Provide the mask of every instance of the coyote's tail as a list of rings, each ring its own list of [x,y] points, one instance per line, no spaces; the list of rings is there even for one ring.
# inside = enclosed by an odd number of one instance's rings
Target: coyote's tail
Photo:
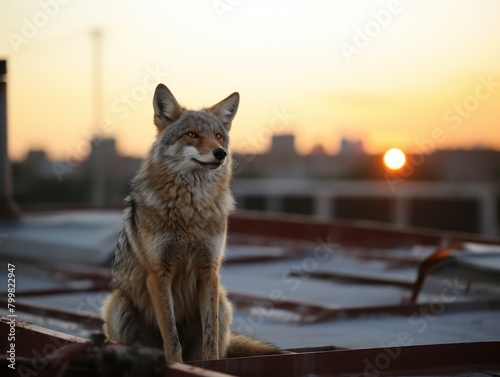
[[[231,333],[229,344],[226,357],[230,358],[235,357],[257,356],[268,355],[274,355],[286,353],[275,346],[271,344],[267,343],[236,333]]]

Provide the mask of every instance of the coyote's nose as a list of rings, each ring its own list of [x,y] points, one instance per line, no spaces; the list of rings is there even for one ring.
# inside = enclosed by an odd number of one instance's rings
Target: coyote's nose
[[[213,150],[213,154],[215,158],[219,161],[221,161],[227,156],[227,152],[222,148],[217,148]]]

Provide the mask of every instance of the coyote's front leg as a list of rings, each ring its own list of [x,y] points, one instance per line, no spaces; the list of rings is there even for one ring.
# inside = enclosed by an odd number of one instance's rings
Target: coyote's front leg
[[[160,273],[156,272],[150,272],[147,277],[147,285],[153,304],[156,317],[163,341],[165,356],[168,361],[173,361],[182,362],[182,348],[179,339],[176,325],[172,292],[173,271],[169,271]]]
[[[199,292],[199,300],[202,329],[203,338],[202,339],[202,360],[219,359],[219,268],[214,266],[203,271],[198,282]]]

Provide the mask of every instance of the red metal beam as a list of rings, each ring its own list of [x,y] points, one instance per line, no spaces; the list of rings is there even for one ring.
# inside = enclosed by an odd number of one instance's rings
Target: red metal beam
[[[216,371],[221,371],[243,377],[308,376],[343,376],[360,375],[368,376],[391,375],[419,375],[432,376],[440,374],[453,375],[453,373],[483,372],[488,373],[500,372],[500,342],[481,342],[475,343],[448,344],[353,350],[343,350],[242,358],[205,361],[191,362],[189,364]]]
[[[337,308],[330,306],[317,305],[308,303],[289,300],[272,300],[270,297],[232,291],[228,293],[228,297],[238,311],[248,311],[262,308],[262,314],[270,313],[275,309],[297,315],[298,323],[311,323],[331,320],[362,317],[389,314],[399,316],[407,316],[421,312],[424,307],[427,311],[432,310],[433,303],[423,304],[408,303],[406,304],[348,308]],[[446,313],[475,311],[486,310],[496,310],[500,309],[500,300],[490,300],[486,301],[460,302],[446,303]]]
[[[345,245],[372,246],[382,247],[387,246],[416,245],[439,245],[442,240],[485,243],[500,245],[500,240],[496,238],[457,232],[424,229],[411,227],[397,228],[392,225],[373,222],[336,220],[321,220],[305,216],[295,215],[281,215],[258,212],[241,211],[231,216],[229,224],[229,232],[241,235],[274,237],[291,240],[308,241],[327,240]]]
[[[7,334],[10,334],[11,323],[10,318],[0,317],[0,332],[2,335],[2,340],[0,343],[0,355],[5,356],[9,350],[11,343],[14,344],[16,359],[25,358],[33,370],[44,369],[48,362],[49,355],[65,345],[77,342],[85,342],[86,340],[78,337],[55,331],[18,320],[15,321],[15,331],[13,334],[15,338],[12,342],[7,341]]]
[[[16,313],[22,313],[22,312],[40,316],[43,318],[51,318],[59,320],[77,323],[80,326],[89,329],[93,329],[97,330],[102,328],[102,320],[100,316],[99,308],[94,309],[86,306],[85,308],[91,309],[92,314],[90,315],[83,310],[81,312],[67,309],[60,308],[24,300],[16,300]],[[7,301],[5,297],[0,297],[0,305],[7,307]]]
[[[84,281],[81,287],[75,286],[77,287],[62,287],[43,289],[24,290],[20,290],[16,292],[16,297],[22,297],[45,296],[63,294],[69,294],[91,292],[96,292],[105,290],[108,291],[109,289],[109,281]]]

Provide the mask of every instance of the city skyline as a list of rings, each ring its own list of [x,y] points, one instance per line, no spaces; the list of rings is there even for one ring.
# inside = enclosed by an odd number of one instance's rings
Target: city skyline
[[[405,161],[396,168],[391,167],[384,153],[378,154],[366,153],[362,140],[349,140],[342,137],[338,153],[330,155],[320,148],[316,148],[308,154],[299,154],[296,147],[296,139],[294,134],[274,134],[272,138],[270,148],[263,153],[233,153],[234,161],[233,167],[235,178],[239,175],[286,177],[308,176],[313,177],[343,177],[393,180],[406,181],[410,178],[428,180],[444,179],[461,180],[484,180],[497,181],[500,177],[500,150],[480,148],[464,149],[444,149],[428,150],[429,144],[421,144],[422,149],[417,153],[405,155]],[[17,166],[25,166],[29,168],[25,173],[39,175],[45,178],[56,178],[61,181],[74,173],[88,172],[98,166],[102,166],[110,175],[130,178],[137,168],[143,157],[124,155],[117,149],[116,140],[112,138],[104,139],[94,139],[91,144],[91,153],[79,159],[51,160],[44,150],[31,149],[22,160],[12,162]]]
[[[296,144],[297,140],[295,133],[281,133],[279,134],[272,134],[264,150],[256,150],[240,151],[232,150],[232,154],[237,156],[246,155],[265,155],[273,153],[273,140],[284,138],[293,138],[293,148],[287,146],[286,152],[296,155],[300,157],[305,157],[314,155],[337,156],[348,154],[356,154],[370,156],[382,156],[388,150],[382,150],[379,152],[370,152],[365,149],[365,139],[349,138],[345,136],[339,136],[338,145],[332,150],[328,150],[320,143],[313,145],[311,149],[303,153],[298,149]],[[90,156],[93,145],[99,146],[104,140],[113,144],[113,148],[119,156],[128,158],[141,159],[145,157],[147,150],[143,155],[128,154],[122,150],[119,145],[119,140],[111,136],[112,137],[97,138],[89,142],[82,140],[80,144],[70,153],[71,159],[79,162],[87,160]],[[491,151],[500,152],[500,148],[493,148],[480,144],[454,148],[439,148],[439,143],[429,144],[431,138],[416,142],[416,148],[411,152],[404,152],[408,155],[430,155],[437,152],[456,151]],[[17,163],[25,161],[33,155],[42,155],[49,161],[68,161],[65,157],[58,159],[52,158],[48,152],[43,147],[39,148],[34,147],[27,150],[26,153],[15,159],[11,158],[12,162]],[[283,152],[286,150],[283,147],[279,149]],[[88,145],[83,147],[83,143]]]

